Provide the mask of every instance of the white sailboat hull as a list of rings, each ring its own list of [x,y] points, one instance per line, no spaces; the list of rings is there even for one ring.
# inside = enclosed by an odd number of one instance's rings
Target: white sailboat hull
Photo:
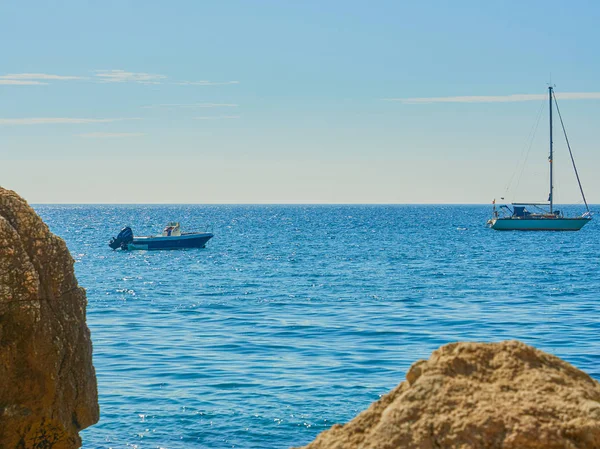
[[[508,231],[578,231],[592,219],[589,217],[560,218],[529,218],[507,217],[503,217],[490,220],[490,227],[495,230]]]

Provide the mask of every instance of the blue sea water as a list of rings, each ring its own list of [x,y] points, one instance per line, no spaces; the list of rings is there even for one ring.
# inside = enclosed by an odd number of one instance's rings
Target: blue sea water
[[[334,423],[347,421],[402,381],[409,365],[445,343],[462,340],[483,341],[519,339],[561,357],[600,380],[599,288],[600,224],[595,220],[578,233],[499,233],[483,226],[491,212],[488,206],[240,206],[219,205],[93,206],[38,205],[34,207],[54,232],[65,239],[74,258],[77,275],[89,298],[87,321],[92,333],[101,412],[100,423],[82,432],[84,448],[283,448],[307,443]],[[167,221],[179,220],[185,230],[213,229],[215,236],[203,250],[121,252],[108,249],[107,241],[127,223],[139,235],[158,233]]]

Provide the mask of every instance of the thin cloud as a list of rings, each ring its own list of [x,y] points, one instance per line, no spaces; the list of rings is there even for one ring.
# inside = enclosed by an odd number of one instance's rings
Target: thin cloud
[[[81,124],[102,123],[106,123],[127,120],[137,120],[140,118],[65,118],[46,117],[42,118],[0,118],[0,125],[33,125],[56,124]]]
[[[148,109],[157,108],[210,108],[233,107],[238,107],[238,104],[220,103],[193,103],[191,104],[162,104],[143,106],[142,108]]]
[[[48,83],[30,80],[7,79],[0,79],[0,85],[47,85]]]
[[[226,85],[239,84],[239,81],[232,81],[216,82],[203,80],[201,81],[184,81],[176,82],[173,84],[180,85],[192,85],[205,86]]]
[[[45,81],[64,81],[83,80],[102,83],[127,83],[150,84],[162,84],[166,82],[168,78],[166,75],[143,72],[132,72],[120,69],[114,69],[110,70],[96,70],[91,77],[68,75],[61,75],[42,73],[17,73],[0,75],[0,85],[38,85],[49,84]],[[239,81],[227,81],[219,82],[204,80],[198,81],[174,81],[170,84],[181,85],[210,86],[239,84]]]
[[[513,94],[515,95],[495,96],[465,96],[443,97],[400,98],[386,98],[385,101],[399,102],[405,104],[420,104],[443,103],[501,103],[514,102],[537,101],[549,98],[546,94]],[[556,93],[557,98],[563,100],[581,100],[600,99],[600,92],[565,92],[563,93]]]
[[[195,119],[200,120],[210,120],[229,119],[238,119],[241,117],[238,115],[223,115],[219,116],[206,116],[194,117]]]
[[[36,73],[22,73],[18,74],[8,74],[0,76],[0,80],[37,80],[35,81],[44,80],[77,80],[86,79],[85,77],[73,76],[56,75],[52,74]]]
[[[159,84],[168,78],[164,75],[139,72],[129,72],[122,70],[100,70],[95,72],[95,76],[100,82],[107,83],[120,83],[131,82],[145,84]]]
[[[133,137],[137,137],[144,136],[144,133],[120,133],[98,132],[93,132],[91,133],[77,134],[77,136],[87,138],[112,138]]]

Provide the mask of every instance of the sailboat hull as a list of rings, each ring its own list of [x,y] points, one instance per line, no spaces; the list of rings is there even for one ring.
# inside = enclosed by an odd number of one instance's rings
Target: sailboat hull
[[[506,231],[578,231],[592,219],[588,217],[560,218],[527,218],[507,217],[505,218],[498,218],[490,220],[490,227],[495,230]]]

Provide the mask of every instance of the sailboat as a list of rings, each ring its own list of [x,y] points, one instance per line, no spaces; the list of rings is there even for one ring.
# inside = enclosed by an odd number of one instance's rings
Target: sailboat
[[[549,85],[548,90],[549,99],[550,141],[549,162],[550,166],[549,175],[549,194],[547,202],[529,203],[513,203],[509,206],[504,204],[498,211],[494,199],[493,206],[493,216],[487,223],[492,229],[507,231],[511,230],[526,231],[578,231],[592,219],[583,190],[559,109],[553,87]],[[554,188],[553,183],[553,99],[557,110],[579,187],[586,210],[581,216],[567,217],[560,211],[554,209],[553,192]],[[527,207],[535,208],[539,212],[530,212]]]

